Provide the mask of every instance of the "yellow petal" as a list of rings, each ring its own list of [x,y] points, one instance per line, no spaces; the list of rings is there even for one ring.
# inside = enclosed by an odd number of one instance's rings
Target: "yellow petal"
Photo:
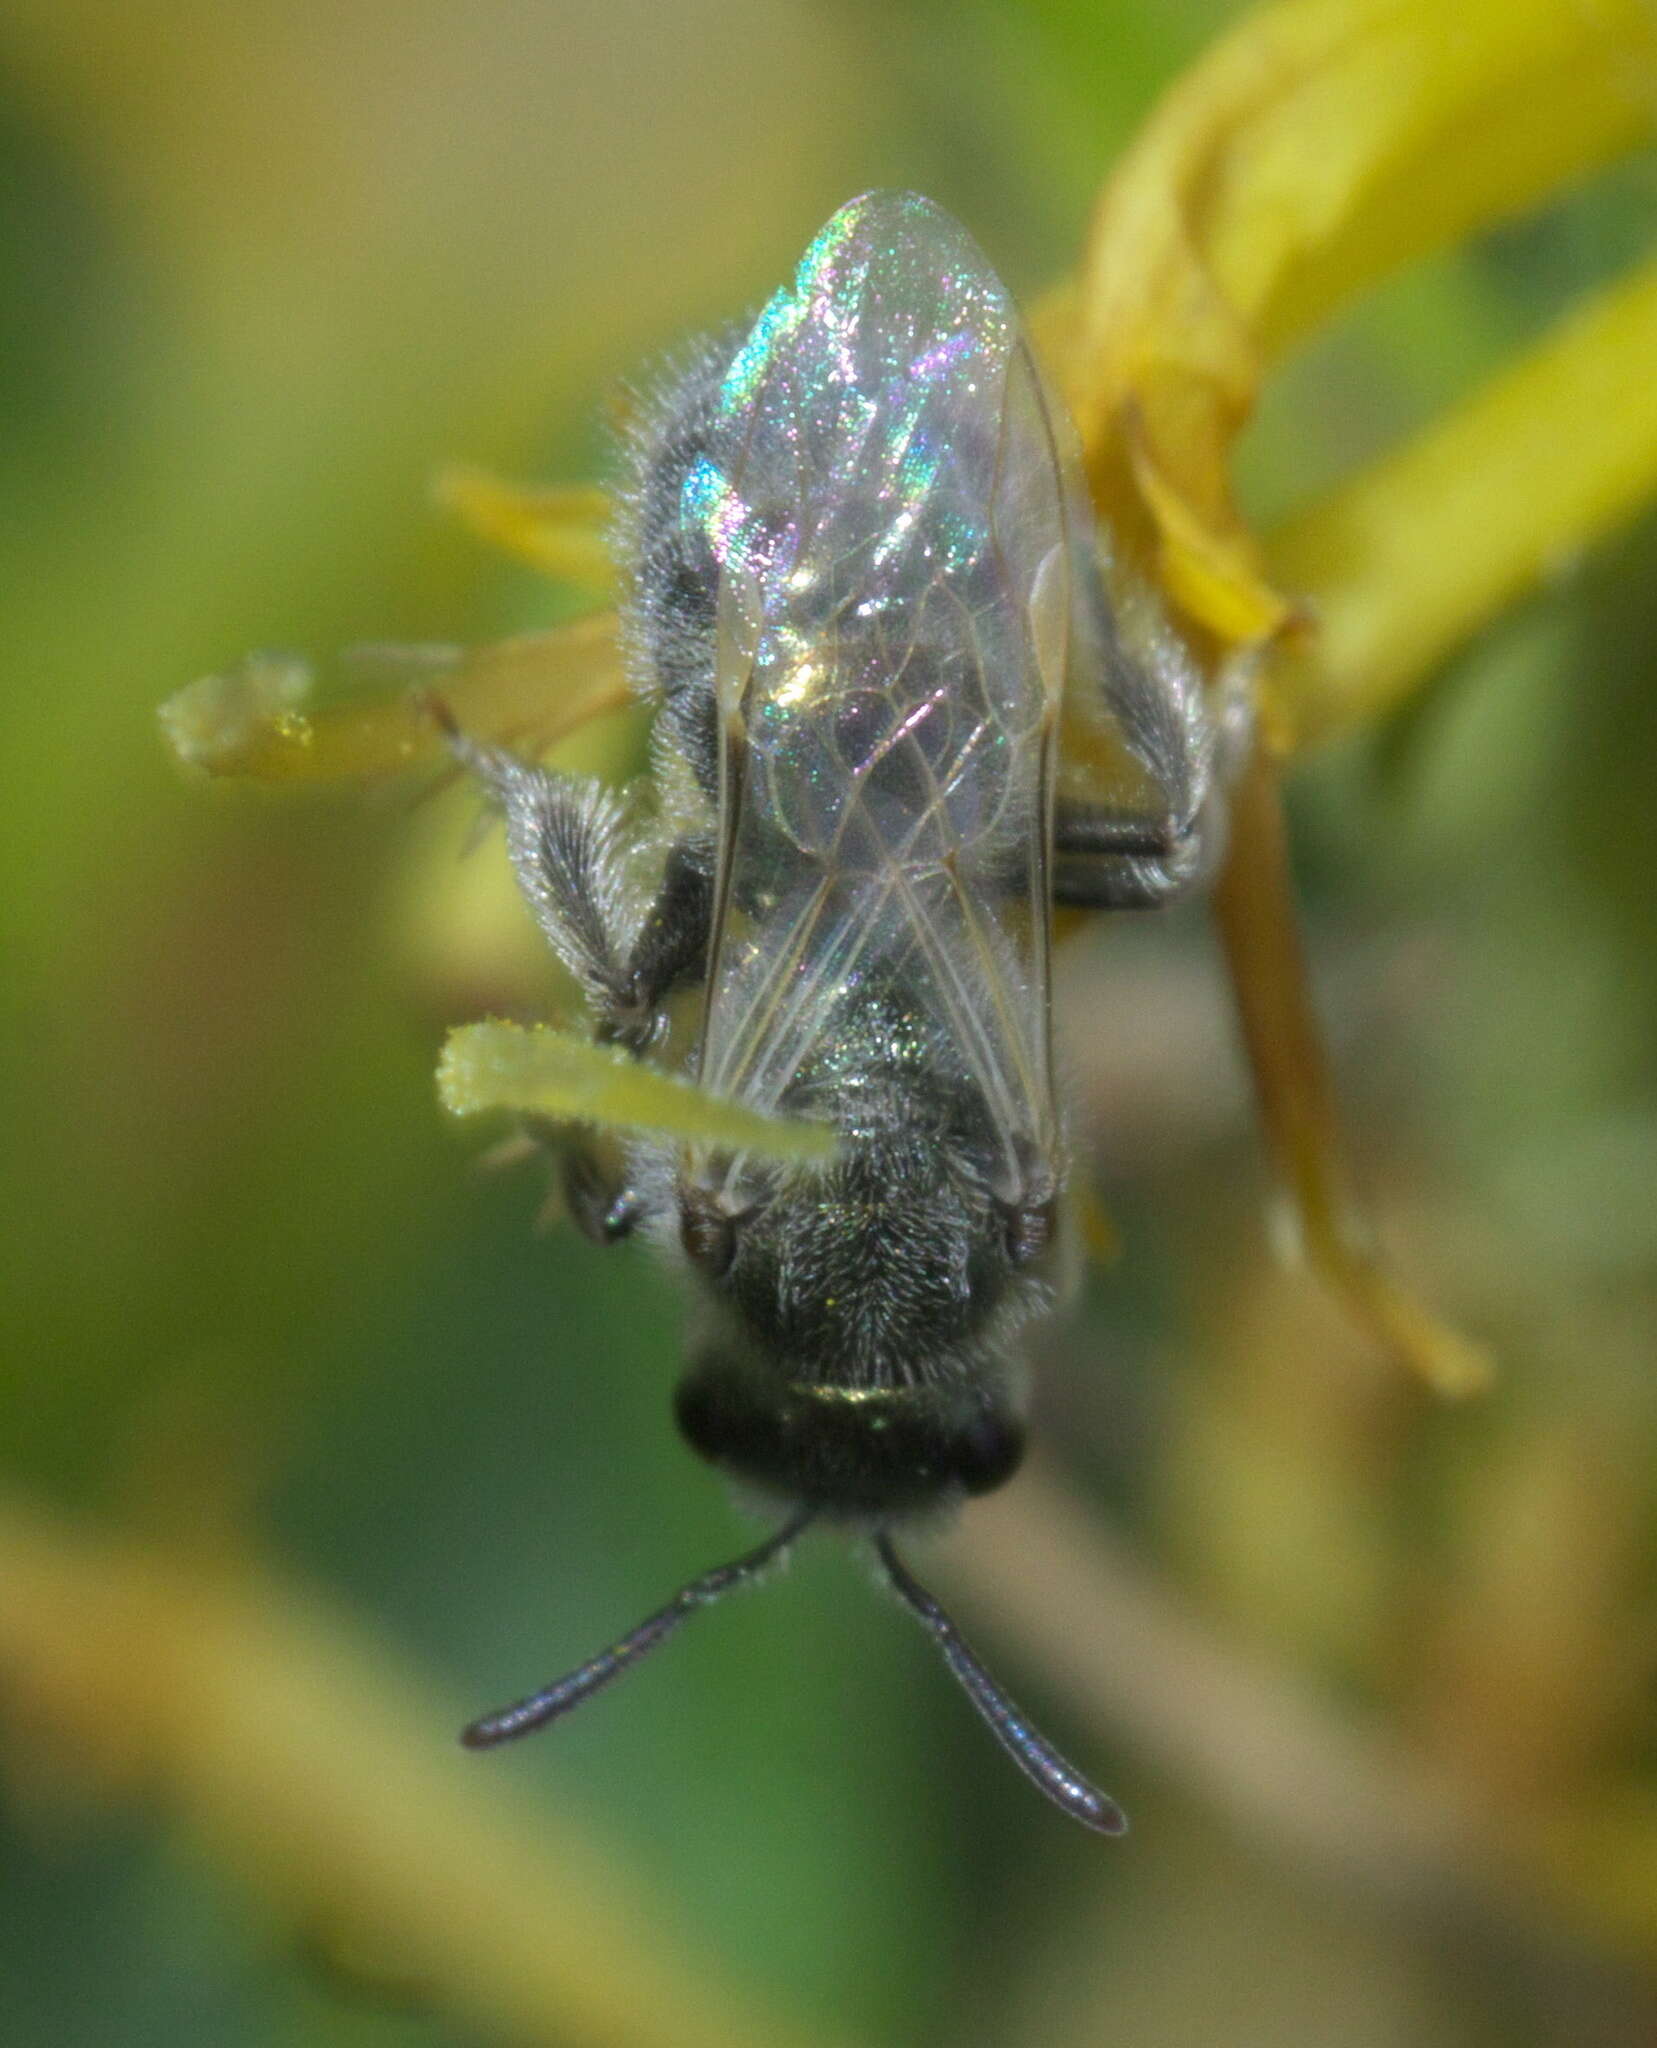
[[[1579,309],[1539,345],[1474,397],[1281,530],[1269,545],[1277,582],[1306,594],[1318,624],[1304,649],[1280,650],[1263,678],[1270,730],[1302,746],[1381,714],[1473,631],[1657,493],[1657,261]]]
[[[194,681],[165,702],[159,713],[164,739],[183,765],[208,775],[273,781],[387,777],[445,757],[442,736],[421,692],[437,688],[459,725],[474,738],[544,749],[590,720],[626,707],[631,701],[617,649],[615,614],[603,612],[563,626],[433,658],[431,650],[371,650],[376,668],[399,670],[405,687],[390,695],[368,695],[313,709],[308,665],[289,657],[255,654],[234,670]]]
[[[456,516],[475,535],[562,582],[576,584],[603,598],[611,594],[615,578],[606,536],[610,507],[606,493],[592,487],[530,487],[512,484],[480,468],[456,464],[442,469],[432,483],[436,503]]]
[[[1657,11],[1636,0],[1287,0],[1249,15],[1174,85],[1105,186],[1074,291],[1042,324],[1081,432],[1096,495],[1129,544],[1147,548],[1162,585],[1221,642],[1258,629],[1263,615],[1259,557],[1230,497],[1228,453],[1272,361],[1363,287],[1408,261],[1513,212],[1649,136],[1657,109]]]
[[[1124,425],[1133,479],[1160,532],[1159,565],[1162,594],[1166,600],[1225,644],[1242,645],[1274,638],[1290,621],[1293,609],[1287,597],[1272,587],[1258,568],[1256,543],[1243,529],[1221,530],[1205,524],[1176,484],[1162,472],[1139,419],[1131,417]]]
[[[463,1026],[450,1033],[438,1065],[438,1088],[446,1108],[459,1115],[503,1108],[674,1137],[728,1151],[745,1152],[786,1163],[820,1163],[833,1155],[838,1140],[831,1126],[795,1119],[771,1117],[711,1095],[685,1080],[641,1064],[619,1048],[602,1046],[549,1029],[492,1021]]]
[[[1462,1336],[1392,1274],[1375,1250],[1346,1167],[1331,1075],[1311,996],[1295,913],[1277,771],[1273,761],[1257,750],[1233,791],[1230,845],[1213,900],[1265,1137],[1288,1204],[1285,1215],[1296,1248],[1356,1322],[1436,1391],[1455,1398],[1478,1392],[1490,1382],[1494,1364],[1485,1347]]]

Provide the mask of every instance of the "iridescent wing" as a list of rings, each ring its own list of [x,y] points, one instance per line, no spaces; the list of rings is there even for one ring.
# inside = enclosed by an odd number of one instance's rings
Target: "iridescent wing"
[[[1049,1160],[1058,1142],[1050,1076],[1048,986],[1051,801],[1060,699],[1071,630],[1074,494],[1040,382],[1006,292],[964,230],[929,202],[909,194],[872,194],[842,208],[807,251],[794,282],[769,303],[726,374],[711,445],[686,482],[682,516],[700,523],[722,568],[716,678],[722,739],[720,868],[699,1080],[715,1093],[764,1112],[808,1113],[858,1010],[883,1001],[984,1104],[987,1176],[1009,1197],[1026,1191],[1032,1155]]]

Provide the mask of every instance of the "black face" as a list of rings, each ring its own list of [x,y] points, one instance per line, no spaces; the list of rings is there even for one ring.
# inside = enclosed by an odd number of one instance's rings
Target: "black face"
[[[675,1401],[677,1422],[688,1444],[711,1463],[780,1495],[826,1513],[885,1519],[913,1513],[960,1493],[981,1495],[1005,1482],[1016,1471],[1024,1450],[1024,1425],[1005,1402],[976,1388],[852,1389],[779,1382],[774,1372],[716,1352],[704,1358],[679,1385]]]

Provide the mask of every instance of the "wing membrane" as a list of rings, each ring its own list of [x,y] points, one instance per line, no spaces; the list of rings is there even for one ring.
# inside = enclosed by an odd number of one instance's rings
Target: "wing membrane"
[[[1005,292],[963,229],[916,196],[878,193],[843,208],[808,251],[794,283],[769,304],[727,372],[711,447],[686,484],[683,516],[700,521],[722,566],[719,705],[723,746],[719,923],[704,1020],[701,1079],[713,1092],[761,1111],[804,1110],[836,1084],[835,1049],[867,1032],[871,1006],[927,1039],[930,1056],[977,1093],[995,1136],[987,1171],[1014,1184],[1031,1149],[1050,1154],[1056,1139],[1048,1044],[1048,865],[1053,758],[1071,615],[1072,499],[1040,383]]]

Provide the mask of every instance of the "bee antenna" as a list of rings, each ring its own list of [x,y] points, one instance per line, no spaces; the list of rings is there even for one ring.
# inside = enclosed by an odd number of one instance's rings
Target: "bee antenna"
[[[942,1606],[908,1571],[884,1532],[875,1537],[875,1549],[891,1585],[931,1634],[950,1669],[995,1737],[1022,1772],[1052,1801],[1085,1826],[1108,1836],[1125,1833],[1128,1821],[1119,1806],[1085,1779],[1032,1725],[971,1650]]]
[[[814,1509],[802,1511],[751,1552],[701,1575],[681,1588],[667,1604],[599,1654],[532,1695],[477,1719],[463,1730],[460,1739],[465,1748],[482,1749],[521,1737],[564,1715],[622,1675],[644,1655],[664,1642],[694,1611],[711,1604],[735,1588],[753,1583],[776,1559],[783,1555],[814,1517]]]

